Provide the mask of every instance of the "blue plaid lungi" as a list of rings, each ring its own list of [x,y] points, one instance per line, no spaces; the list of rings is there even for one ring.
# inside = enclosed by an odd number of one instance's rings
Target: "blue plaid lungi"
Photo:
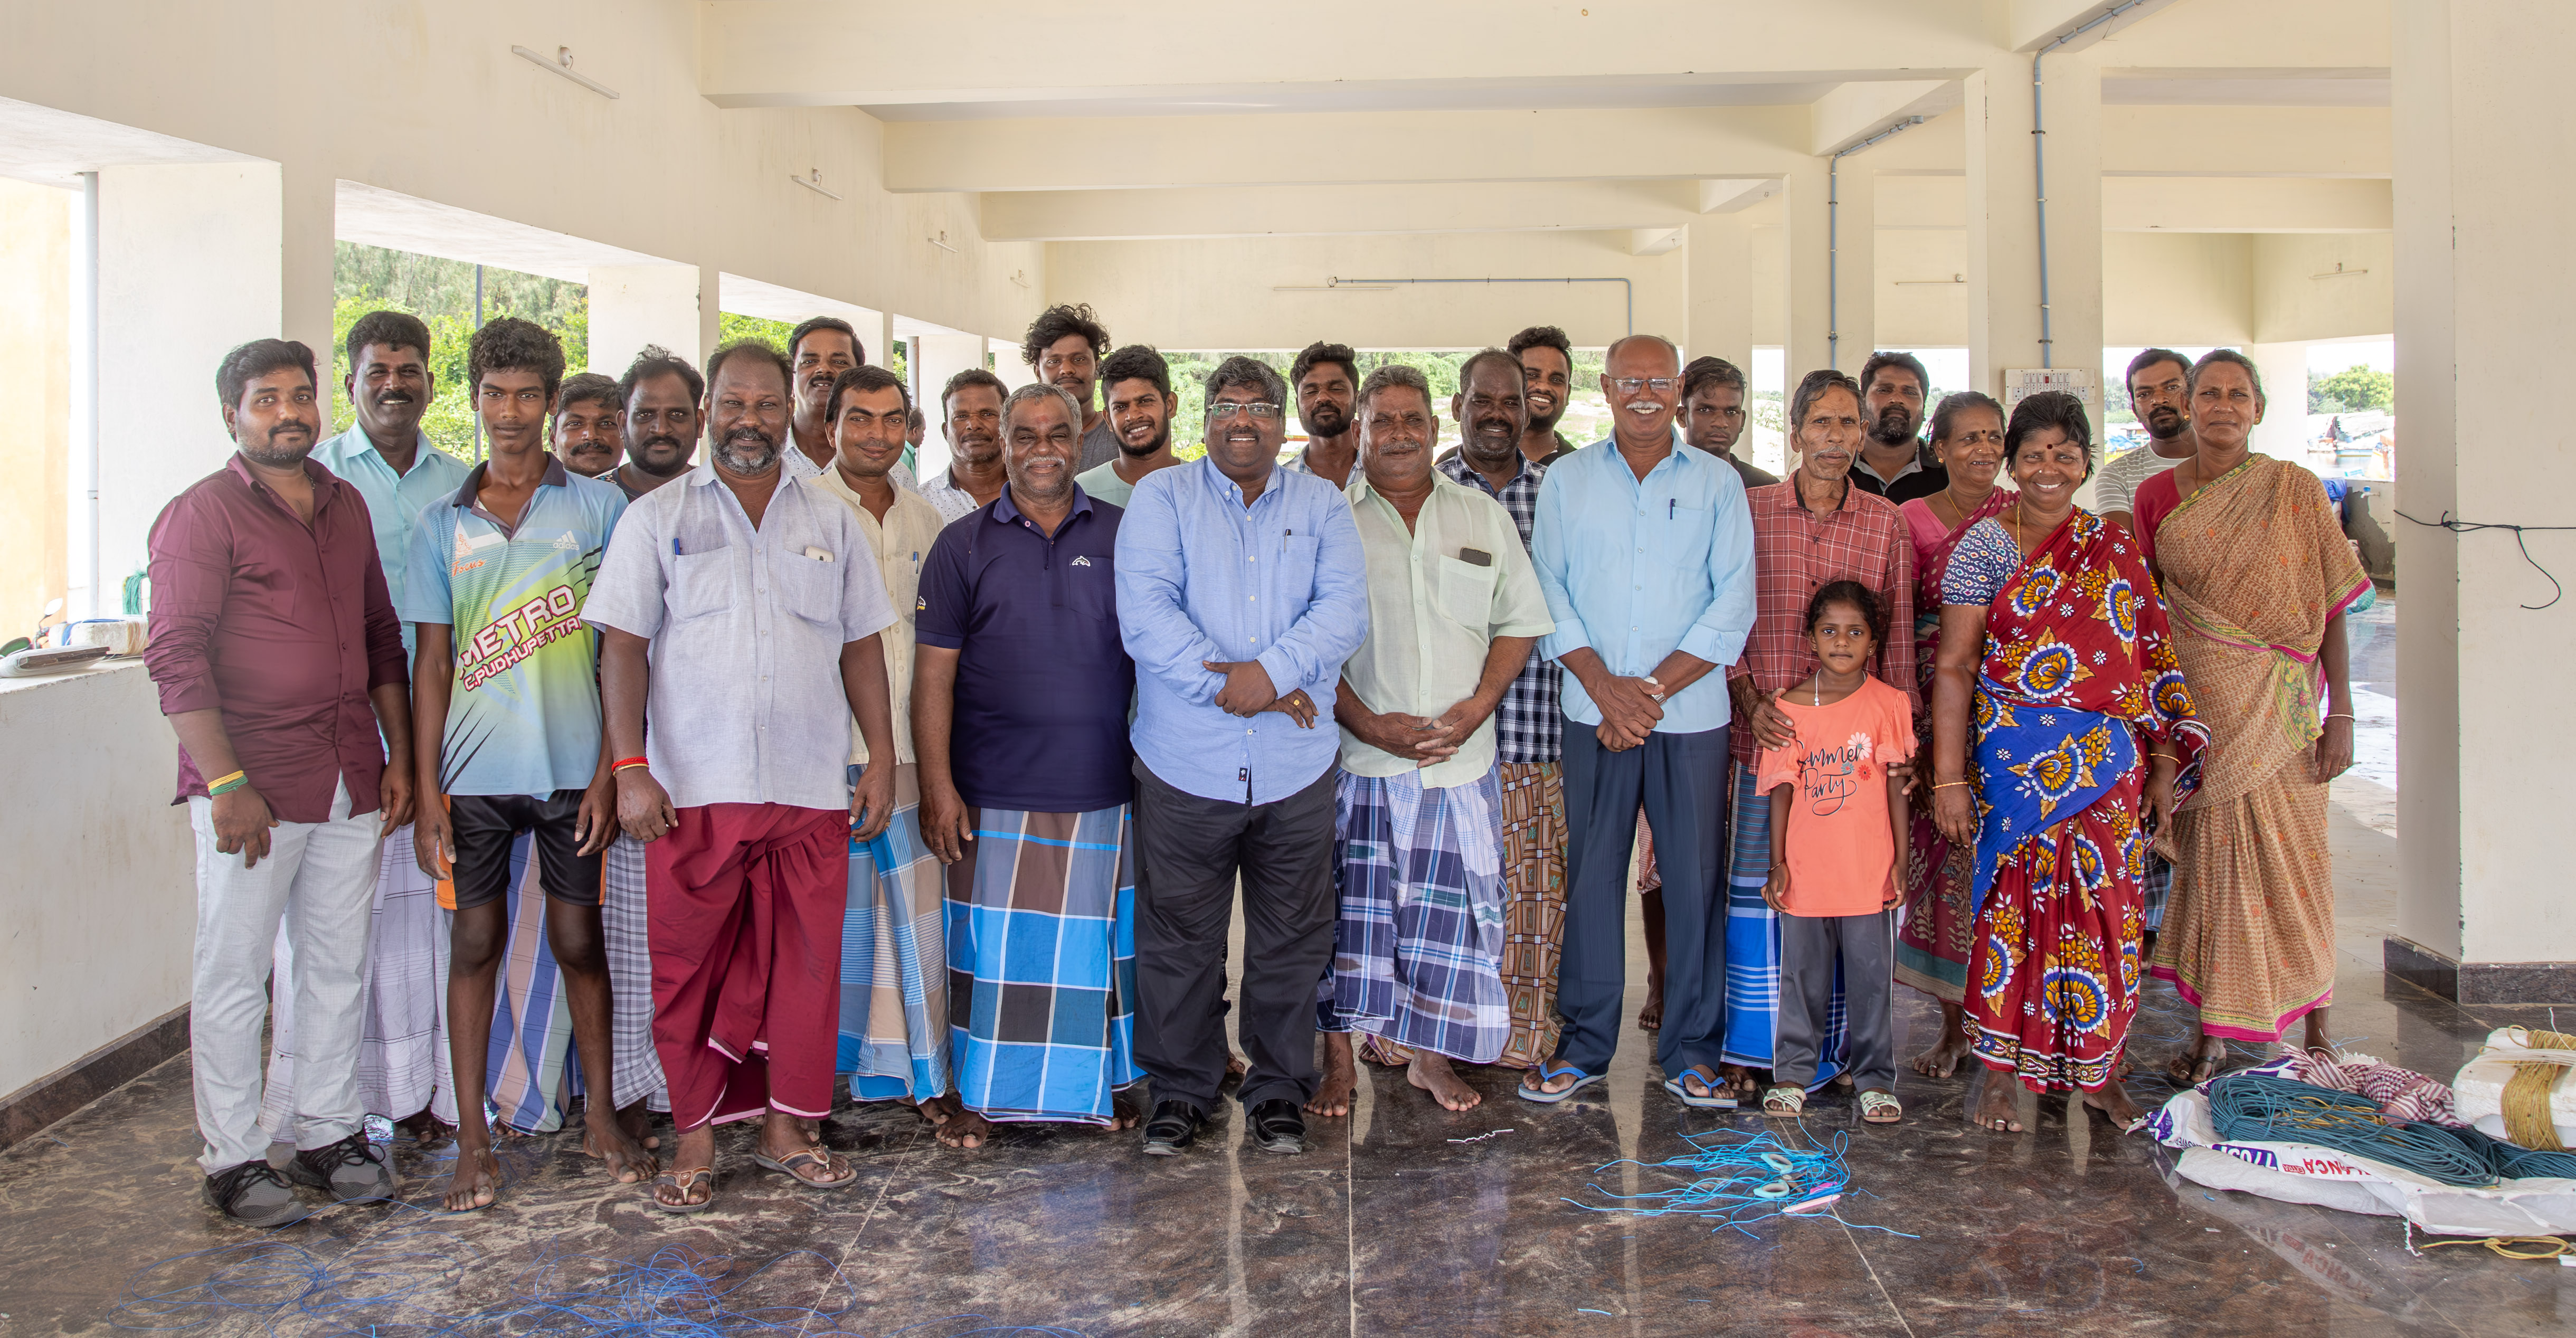
[[[1385,778],[1341,773],[1336,786],[1336,879],[1339,902],[1334,958],[1319,989],[1319,1028],[1332,1031],[1356,1031],[1475,1064],[1498,1059],[1511,1031],[1511,1006],[1500,977],[1506,890],[1501,868],[1500,788],[1494,771],[1464,786],[1425,789],[1419,770]]]
[[[1754,768],[1741,762],[1734,764],[1732,846],[1727,895],[1726,950],[1726,1001],[1722,1061],[1758,1069],[1773,1068],[1778,1022],[1782,952],[1778,915],[1761,896],[1771,867],[1770,798],[1756,787]],[[1809,1090],[1820,1088],[1842,1073],[1846,1065],[1848,1034],[1844,987],[1838,968],[1816,1073]]]
[[[836,1072],[849,1074],[852,1100],[927,1099],[948,1092],[950,1051],[942,865],[922,842],[918,819],[919,788],[916,764],[899,764],[895,771],[895,812],[885,831],[873,840],[849,845],[848,897],[843,936]],[[853,764],[848,770],[853,785],[861,768]]]
[[[995,1121],[1070,1121],[1106,1125],[1116,1118],[1113,1093],[1145,1076],[1134,1058],[1134,842],[1130,808],[1123,805],[1076,814],[968,808],[967,819],[975,838],[945,871],[950,1040],[957,1089],[964,1105]]]

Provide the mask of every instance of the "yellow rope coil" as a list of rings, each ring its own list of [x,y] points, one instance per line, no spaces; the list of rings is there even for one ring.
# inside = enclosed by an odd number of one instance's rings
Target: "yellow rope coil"
[[[2557,1136],[2550,1098],[2559,1081],[2570,1071],[2570,1066],[2557,1062],[2527,1061],[2514,1064],[2514,1075],[2503,1087],[2500,1098],[2500,1112],[2508,1140],[2523,1147],[2552,1152],[2567,1151]],[[2534,1049],[2576,1050],[2576,1036],[2542,1030],[2529,1030],[2524,1037],[2525,1044]]]

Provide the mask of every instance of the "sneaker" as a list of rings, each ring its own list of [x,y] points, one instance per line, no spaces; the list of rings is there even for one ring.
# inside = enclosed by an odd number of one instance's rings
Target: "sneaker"
[[[321,1190],[337,1201],[393,1198],[395,1189],[393,1177],[380,1150],[360,1131],[324,1147],[297,1151],[286,1169],[286,1175],[297,1183]]]
[[[206,1201],[238,1224],[264,1228],[289,1224],[304,1219],[309,1211],[277,1170],[263,1159],[241,1163],[206,1177],[203,1190]]]

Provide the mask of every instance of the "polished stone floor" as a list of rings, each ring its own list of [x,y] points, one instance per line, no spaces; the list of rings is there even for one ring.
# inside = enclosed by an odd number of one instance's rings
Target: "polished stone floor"
[[[264,1235],[226,1227],[200,1202],[184,1055],[0,1156],[0,1338],[195,1325],[208,1334],[414,1332],[519,1307],[522,1319],[466,1325],[457,1332],[599,1332],[607,1310],[527,1315],[526,1297],[595,1283],[610,1262],[640,1263],[674,1249],[723,1260],[727,1311],[768,1321],[766,1332],[954,1335],[1036,1325],[1084,1335],[1675,1334],[1758,1329],[1783,1334],[2563,1334],[2576,1330],[2576,1270],[2457,1248],[2415,1256],[2397,1222],[2208,1191],[2174,1179],[2161,1149],[2024,1093],[2025,1135],[1989,1135],[1963,1123],[1969,1081],[1901,1078],[1909,1118],[1895,1129],[1860,1128],[1843,1098],[1822,1099],[1793,1137],[1848,1140],[1852,1193],[1832,1219],[1770,1221],[1741,1234],[1690,1220],[1587,1211],[1565,1200],[1670,1184],[1664,1173],[1605,1163],[1679,1155],[1683,1134],[1763,1125],[1757,1115],[1684,1111],[1659,1090],[1642,1036],[1631,1031],[1607,1088],[1555,1109],[1513,1100],[1507,1072],[1475,1072],[1485,1106],[1442,1113],[1393,1070],[1368,1074],[1351,1119],[1318,1123],[1306,1156],[1272,1157],[1245,1146],[1233,1111],[1189,1157],[1144,1159],[1131,1135],[1021,1126],[978,1153],[941,1148],[906,1110],[843,1110],[826,1135],[863,1168],[854,1189],[817,1195],[751,1168],[741,1131],[726,1134],[717,1211],[669,1218],[590,1168],[568,1135],[516,1143],[504,1154],[515,1181],[500,1207],[462,1220],[418,1210],[346,1205]],[[2549,1020],[2542,1008],[2462,1008],[2382,978],[2378,954],[2394,902],[2393,795],[2374,780],[2339,782],[2334,825],[2344,957],[2333,1029],[2352,1046],[2436,1075],[2451,1072],[2492,1026]],[[2136,1033],[2141,1101],[2165,1094],[2154,1073],[2181,1042],[2186,1016],[2160,987]],[[398,1144],[405,1197],[434,1205],[444,1154]],[[1937,1014],[1900,989],[1904,1055],[1927,1043]],[[218,1268],[229,1305],[197,1305]]]

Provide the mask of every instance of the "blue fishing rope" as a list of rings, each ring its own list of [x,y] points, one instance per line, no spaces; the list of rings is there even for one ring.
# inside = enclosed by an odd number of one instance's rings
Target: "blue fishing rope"
[[[2221,1138],[2312,1144],[2380,1161],[2452,1186],[2484,1187],[2507,1175],[2514,1178],[2576,1176],[2576,1155],[2536,1151],[2491,1138],[2476,1131],[2423,1122],[2387,1123],[2372,1099],[2293,1080],[2241,1072],[2217,1079],[2206,1088],[2214,1127]]]
[[[1792,1146],[1771,1134],[1722,1129],[1682,1138],[1692,1151],[1654,1164],[1623,1158],[1597,1167],[1595,1173],[1623,1165],[1684,1173],[1689,1182],[1673,1188],[1630,1195],[1613,1193],[1595,1184],[1588,1187],[1612,1203],[1607,1207],[1568,1197],[1564,1201],[1591,1212],[1626,1212],[1639,1217],[1690,1216],[1714,1222],[1713,1231],[1731,1228],[1753,1237],[1750,1226],[1783,1217],[1810,1217],[1837,1221],[1850,1228],[1881,1230],[1911,1239],[1920,1238],[1873,1224],[1851,1223],[1822,1209],[1848,1193],[1863,1192],[1851,1185],[1845,1158],[1849,1137],[1838,1133],[1829,1145]]]

